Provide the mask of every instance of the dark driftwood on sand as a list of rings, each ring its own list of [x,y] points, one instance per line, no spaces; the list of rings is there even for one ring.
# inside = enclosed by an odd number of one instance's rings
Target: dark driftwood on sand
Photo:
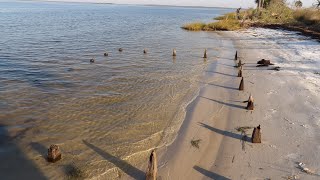
[[[257,62],[257,65],[258,63],[257,67],[265,66],[274,65],[273,63],[270,62],[272,61],[263,59]]]

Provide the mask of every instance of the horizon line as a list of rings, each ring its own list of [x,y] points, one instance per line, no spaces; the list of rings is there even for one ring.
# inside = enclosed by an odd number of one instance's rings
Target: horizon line
[[[120,3],[116,3],[98,2],[73,2],[62,0],[63,1],[51,0],[17,0],[17,2],[32,2],[49,3],[62,3],[79,4],[98,4],[115,5],[124,5],[141,6],[152,6],[169,7],[173,7],[190,8],[211,8],[228,9],[237,9],[234,7],[230,7],[212,6],[205,6],[181,5],[171,5],[153,4],[134,4]],[[244,9],[248,9],[246,8],[241,8]]]

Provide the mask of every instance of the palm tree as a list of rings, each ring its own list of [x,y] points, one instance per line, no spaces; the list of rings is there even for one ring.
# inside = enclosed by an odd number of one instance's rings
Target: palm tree
[[[316,8],[319,8],[320,6],[320,0],[316,0],[318,1],[315,3]]]
[[[302,4],[301,0],[297,0],[295,3],[295,7],[297,8],[301,8],[303,4]],[[319,1],[320,1],[320,0],[319,0]]]
[[[257,3],[257,7],[258,9],[261,8],[265,8],[269,5],[271,0],[255,0],[256,5]]]

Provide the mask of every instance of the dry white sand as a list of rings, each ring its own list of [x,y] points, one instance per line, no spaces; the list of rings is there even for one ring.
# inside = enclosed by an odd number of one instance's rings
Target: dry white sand
[[[304,38],[295,34],[276,30],[251,29],[244,32],[228,32],[222,33],[223,50],[208,70],[203,81],[206,85],[192,104],[188,107],[186,119],[175,142],[160,154],[162,154],[159,175],[163,179],[177,180],[194,179],[320,179],[320,90],[319,75],[315,74],[315,70],[319,71],[320,51],[315,51],[320,48],[319,43]],[[262,128],[262,144],[252,144],[249,137],[243,141],[243,135],[236,131],[236,127],[249,126],[257,126],[260,124]],[[237,91],[240,80],[237,76],[237,69],[233,67],[235,63],[233,60],[235,51],[235,45],[244,64],[245,91]],[[272,71],[265,67],[256,67],[256,62],[262,58],[269,59],[274,63],[282,67],[281,71]],[[255,110],[251,112],[244,109],[245,104],[241,102],[247,100],[251,93],[255,100]],[[298,164],[302,161],[313,174],[308,174],[302,171]],[[192,140],[201,139],[198,149],[190,145]],[[245,133],[251,138],[252,128]]]

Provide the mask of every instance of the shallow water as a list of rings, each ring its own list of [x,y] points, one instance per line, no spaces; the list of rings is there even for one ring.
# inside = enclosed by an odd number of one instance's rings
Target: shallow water
[[[187,104],[192,100],[199,90],[199,80],[208,64],[214,60],[220,47],[217,35],[213,33],[184,31],[179,27],[188,22],[204,20],[209,21],[215,16],[232,11],[232,9],[194,8],[90,4],[15,2],[0,2],[0,127],[32,162],[49,178],[56,178],[66,174],[64,167],[74,164],[85,169],[89,177],[117,176],[122,173],[112,167],[116,167],[125,172],[113,159],[123,159],[133,165],[139,165],[150,149],[168,144],[172,141],[185,115],[184,111]],[[61,147],[64,157],[58,166],[47,166],[46,161],[38,156],[45,156],[47,147],[51,144],[57,144]],[[208,49],[209,58],[205,61],[201,58],[204,48]],[[10,150],[0,145],[2,155],[10,156]],[[177,48],[177,58],[172,58],[172,48]],[[95,63],[88,62],[92,57],[96,59]],[[103,52],[109,52],[108,58],[103,56]],[[149,53],[142,54],[145,47]],[[118,52],[119,47],[123,48],[123,52]],[[99,154],[99,149],[107,154]]]

